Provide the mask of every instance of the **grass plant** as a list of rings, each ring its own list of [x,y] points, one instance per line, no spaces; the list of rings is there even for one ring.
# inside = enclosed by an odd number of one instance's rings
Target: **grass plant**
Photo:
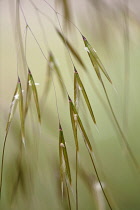
[[[123,108],[124,110],[123,125],[121,124],[114,107],[108,87],[114,91],[113,87],[115,86],[110,73],[106,69],[98,54],[86,37],[83,34],[82,30],[72,19],[72,14],[69,0],[56,1],[54,5],[45,0],[40,1],[44,8],[38,6],[36,1],[29,0],[28,3],[35,12],[43,38],[44,47],[42,43],[34,31],[32,25],[27,17],[26,11],[22,0],[15,0],[16,33],[17,39],[16,49],[17,57],[17,82],[10,106],[2,149],[0,187],[0,209],[11,208],[14,204],[14,210],[27,208],[30,209],[82,209],[82,195],[85,195],[86,209],[109,210],[123,209],[115,197],[112,189],[107,178],[105,168],[100,160],[96,145],[96,136],[102,135],[99,124],[97,108],[98,97],[104,102],[108,109],[105,113],[111,115],[111,119],[114,124],[116,134],[119,134],[119,140],[121,147],[120,152],[126,152],[125,157],[130,166],[131,173],[139,174],[139,162],[130,143],[124,124],[128,126],[127,110],[125,110],[127,99],[125,95],[124,99]],[[7,140],[13,140],[12,134],[18,133],[16,137],[18,140],[16,147],[16,156],[14,161],[16,168],[13,173],[13,183],[10,190],[10,201],[7,201],[5,180],[6,160],[6,150],[8,146]],[[36,80],[37,76],[29,57],[34,55],[29,56],[31,48],[28,40],[33,42],[35,47],[39,52],[44,60],[45,65],[44,86],[41,93],[38,89]],[[63,55],[62,60],[68,64],[64,67],[62,64],[57,63],[56,49],[52,47],[53,43],[49,42],[48,34],[42,20],[42,16],[52,27],[56,38],[62,45],[65,52],[64,54],[58,48],[58,53]],[[127,38],[125,47],[125,77],[130,66],[129,58],[129,39],[126,33]],[[70,40],[67,33],[74,30],[81,48],[87,51],[82,54],[73,41],[73,36]],[[48,155],[49,157],[49,170],[46,174],[51,180],[46,183],[42,172],[45,171],[46,163],[43,158]],[[40,191],[43,195],[44,201],[48,194],[48,203],[41,207],[40,201],[37,198]],[[91,204],[85,194],[80,190],[85,188],[91,192]],[[128,10],[126,10],[124,15],[126,28],[125,33],[128,32]],[[55,21],[51,19],[49,15],[42,10],[47,8],[54,15]],[[99,88],[98,92],[92,87],[92,77],[95,77],[95,81]],[[128,76],[124,89],[125,94],[129,87]],[[49,146],[42,140],[51,138]],[[47,155],[45,144],[51,149]],[[116,136],[111,136],[112,141],[115,142]],[[34,149],[35,141],[37,146],[34,155]],[[17,117],[17,107],[19,110],[19,117]],[[41,76],[40,69],[38,69],[38,75]],[[62,14],[58,11],[61,6]],[[91,173],[87,172],[89,166]],[[86,78],[89,78],[87,86]],[[51,102],[50,108],[48,105],[50,100]],[[99,106],[105,106],[102,102]],[[21,70],[19,64],[23,65]],[[17,128],[13,128],[16,123]],[[49,200],[49,196],[54,198]],[[23,200],[23,193],[25,196]],[[92,89],[92,92],[88,91]],[[3,201],[5,195],[5,201]],[[55,200],[57,204],[54,204]]]

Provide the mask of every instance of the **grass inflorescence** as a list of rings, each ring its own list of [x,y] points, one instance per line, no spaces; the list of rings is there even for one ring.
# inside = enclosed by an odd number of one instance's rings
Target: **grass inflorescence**
[[[128,139],[123,130],[120,124],[111,101],[106,85],[108,83],[113,87],[113,82],[100,57],[88,40],[79,29],[71,20],[72,17],[69,8],[69,1],[66,0],[60,1],[64,15],[61,15],[47,0],[42,0],[44,7],[49,9],[49,11],[53,12],[56,19],[56,23],[48,17],[46,13],[42,12],[35,2],[30,1],[31,5],[35,10],[41,30],[43,35],[46,48],[46,53],[36,35],[33,31],[32,26],[26,16],[25,10],[21,0],[16,0],[16,23],[19,48],[17,51],[17,60],[19,60],[18,52],[21,51],[21,58],[24,71],[24,78],[20,76],[19,65],[17,68],[17,82],[14,94],[11,103],[6,128],[4,142],[2,150],[1,172],[0,183],[0,197],[2,201],[3,187],[4,166],[5,152],[8,135],[11,127],[11,133],[13,128],[11,125],[15,116],[18,104],[19,106],[19,124],[20,130],[19,135],[20,143],[18,148],[17,175],[14,182],[11,197],[14,198],[20,190],[24,191],[25,187],[32,178],[30,167],[28,163],[29,157],[32,150],[31,136],[36,139],[36,124],[39,129],[45,126],[45,132],[41,132],[38,142],[42,142],[43,138],[47,139],[49,135],[56,140],[52,144],[51,158],[53,159],[54,150],[58,160],[57,165],[59,169],[59,174],[57,178],[60,184],[59,189],[61,196],[60,209],[73,209],[80,210],[82,201],[81,196],[80,185],[82,180],[95,197],[95,203],[96,209],[101,210],[109,209],[113,210],[117,209],[118,204],[115,200],[108,183],[108,179],[104,178],[102,182],[103,176],[101,166],[96,155],[95,141],[94,134],[96,135],[94,128],[98,128],[98,117],[97,108],[93,106],[99,102],[94,95],[94,90],[92,90],[93,94],[87,89],[93,86],[89,83],[87,86],[83,75],[95,74],[97,80],[102,89],[115,125],[120,137],[119,139],[122,147],[122,151],[126,151],[131,160],[133,164],[139,172],[139,164],[129,144]],[[30,60],[28,57],[27,49],[29,34],[36,45],[37,50],[39,50],[47,66],[47,71],[44,79],[45,83],[41,98],[36,86],[38,85],[35,81],[36,76],[33,68],[29,68]],[[55,35],[61,40],[64,47],[67,50],[71,65],[67,66],[64,73],[62,66],[57,64],[57,54],[53,48],[53,44],[49,42],[48,36],[45,32],[45,27],[41,20],[41,15],[45,17],[52,25]],[[74,43],[67,38],[67,30],[74,28],[80,37],[81,46],[86,50],[89,58],[87,60],[82,57]],[[80,104],[81,99],[84,107],[88,114],[86,120],[89,122],[90,128],[86,126]],[[83,159],[86,154],[90,161],[88,165],[83,168],[79,158]],[[26,32],[25,39],[23,42],[22,31],[22,25],[20,21],[20,14],[24,21]],[[51,100],[55,108],[56,116],[53,109],[49,114],[48,108],[49,100]],[[31,125],[34,131],[33,134],[28,127],[28,123],[29,112],[31,112]],[[73,81],[69,83],[70,77],[66,78],[68,70],[73,77]],[[89,71],[86,62],[90,62],[94,70]],[[87,167],[91,164],[92,176],[89,176]],[[52,120],[47,118],[50,113],[50,117],[54,116],[55,122],[51,122]],[[72,158],[75,163],[74,171],[72,168]],[[37,169],[36,176],[42,172]],[[52,125],[50,130],[47,128],[48,124]],[[89,134],[90,129],[92,129],[93,136]],[[47,154],[41,151],[41,156]],[[28,172],[30,178],[26,179]],[[61,23],[60,16],[62,19],[64,24]],[[32,107],[35,107],[35,113]],[[68,84],[72,84],[70,88]],[[24,85],[26,87],[23,92]],[[36,122],[34,126],[34,118]],[[50,184],[53,188],[53,183]],[[106,81],[103,80],[105,76]],[[52,96],[54,92],[54,99]],[[45,146],[42,150],[44,152]],[[47,186],[43,183],[44,187]],[[60,97],[60,92],[62,93]]]

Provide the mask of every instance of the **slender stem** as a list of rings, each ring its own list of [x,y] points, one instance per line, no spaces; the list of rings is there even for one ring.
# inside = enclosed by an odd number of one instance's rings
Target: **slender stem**
[[[40,15],[37,11],[38,10],[34,10],[37,12],[36,13],[38,20],[40,26],[42,31],[43,37],[43,38],[45,45],[46,49],[49,50],[49,45],[47,40],[45,31],[42,21],[40,17]]]
[[[65,45],[67,49],[71,62],[73,66],[74,67],[75,67],[71,54],[66,40],[61,26],[60,21],[58,17],[58,14],[56,10],[45,0],[42,0],[55,12],[58,23],[61,31],[64,38]]]
[[[43,12],[37,7],[36,6],[32,0],[29,0],[29,1],[37,12],[38,12],[43,16],[46,18],[48,19],[46,20],[49,20],[52,25],[55,26],[53,22],[50,17],[46,15],[47,14]]]
[[[76,147],[76,210],[78,210],[78,151]]]
[[[47,3],[45,4],[48,4],[51,9],[57,14],[61,16],[68,21],[78,30],[81,35],[82,35],[82,34],[78,27],[70,20],[63,15],[58,12],[45,0],[42,0]]]
[[[25,21],[26,25],[26,26],[29,30],[34,39],[38,46],[43,56],[48,63],[49,61],[42,49],[37,39],[32,30],[27,21],[23,10],[20,4],[21,11]],[[64,81],[63,82],[59,76],[59,80],[63,83],[65,90],[68,96],[68,92],[65,84]],[[49,64],[49,67],[53,70],[52,66]]]
[[[102,184],[100,180],[100,178],[96,168],[95,164],[93,160],[93,158],[89,150],[89,154],[94,168],[95,173],[101,188],[105,198],[107,202],[110,209],[110,210],[114,210],[113,209],[111,205],[105,192]]]
[[[68,199],[69,209],[71,210],[71,205],[70,198],[69,191],[67,183],[66,178],[65,179],[66,188]]]
[[[23,66],[25,75],[25,77],[27,72],[26,71],[26,64],[24,55],[24,51],[22,39],[21,29],[20,20],[19,10],[20,4],[20,0],[16,0],[16,23],[18,38],[18,40],[21,52]]]
[[[8,132],[6,132],[6,133],[3,146],[2,156],[1,169],[1,174],[0,187],[0,200],[1,198],[2,187],[3,177],[3,170],[4,166],[3,168],[4,164],[4,157],[5,151],[6,143]]]
[[[57,13],[56,14],[56,15],[58,22],[60,28],[63,36],[64,38],[65,45],[67,49],[70,59],[72,63],[73,67],[75,67],[71,54],[66,40],[61,26]]]
[[[11,195],[11,199],[12,201],[17,191],[19,182],[20,180],[21,170],[19,169],[18,171],[17,180],[14,185],[13,190],[12,197]],[[22,143],[20,140],[20,151],[18,155],[18,161],[17,159],[18,163],[19,168],[20,166],[22,161],[23,153],[22,147],[23,149],[22,144]]]

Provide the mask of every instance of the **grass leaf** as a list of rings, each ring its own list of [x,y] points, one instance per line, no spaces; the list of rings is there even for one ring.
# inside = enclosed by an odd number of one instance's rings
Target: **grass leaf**
[[[17,105],[19,97],[19,84],[18,82],[14,93],[10,107],[10,109],[7,122],[6,129],[6,133],[8,133],[9,128],[14,115]]]
[[[41,123],[41,119],[40,110],[38,96],[36,86],[32,75],[30,69],[28,69],[28,73],[29,77],[27,78],[29,78],[29,82],[30,84],[28,85],[31,85],[34,97],[34,99],[36,106],[38,117],[39,122]]]
[[[86,103],[91,116],[94,123],[96,124],[95,116],[94,115],[90,102],[85,89],[83,84],[75,67],[74,71],[75,75],[74,76],[78,83],[83,95],[84,99]]]
[[[25,146],[25,136],[24,121],[24,114],[23,99],[22,86],[21,85],[20,78],[18,78],[19,88],[19,109],[20,117],[21,127],[21,131],[22,141]]]
[[[68,95],[70,108],[73,112],[73,113],[77,115],[77,121],[83,135],[86,146],[88,146],[88,148],[90,151],[91,153],[92,151],[92,147],[88,137],[85,130],[81,120],[75,107],[70,97]]]
[[[70,108],[70,114],[72,126],[74,136],[76,149],[78,152],[79,148],[78,142],[77,131],[77,114],[74,114],[72,107],[71,105]]]
[[[112,83],[112,82],[107,72],[98,56],[96,52],[91,46],[85,37],[83,35],[83,41],[84,39],[85,46],[87,49],[88,54],[92,63],[94,68],[95,68],[96,73],[99,79],[101,79],[100,76],[99,68],[100,68],[110,83]]]
[[[32,89],[30,85],[28,84],[30,84],[29,80],[30,82],[30,77],[28,73],[27,85],[26,96],[25,109],[25,118],[26,118],[29,107],[31,99]]]
[[[77,79],[76,74],[74,74],[74,104],[77,110],[78,110],[79,104],[80,93],[79,86]]]
[[[60,164],[60,168],[61,172],[60,172],[62,176],[63,179],[63,167],[62,169],[63,165],[63,159],[64,157],[64,162],[66,170],[66,174],[68,178],[70,185],[71,183],[71,175],[69,163],[67,151],[64,137],[63,132],[61,125],[60,123],[59,128],[59,148]]]
[[[19,83],[20,80],[18,78],[18,80],[15,90],[12,100],[10,107],[10,109],[9,113],[6,127],[6,131],[4,141],[2,152],[2,157],[1,168],[0,189],[0,198],[1,196],[2,186],[3,174],[4,158],[5,152],[5,148],[8,134],[11,123],[14,116],[15,110],[16,112],[17,105],[19,101],[19,99],[21,95],[21,91],[22,92],[20,81]],[[21,105],[20,106],[21,108]]]
[[[71,120],[73,131],[75,141],[76,149],[75,161],[76,171],[74,172],[76,172],[75,176],[76,174],[75,184],[76,184],[75,188],[76,194],[76,210],[78,210],[78,162],[79,146],[78,140],[77,125],[78,125],[77,118],[77,114],[74,114],[74,113],[71,106],[70,107],[70,112]],[[79,85],[77,81],[77,79],[74,73],[74,104],[77,110],[78,110],[79,106],[79,100],[80,94]]]
[[[110,204],[110,201],[109,201],[107,196],[104,190],[98,174],[93,158],[93,154],[92,147],[90,143],[89,139],[87,135],[81,120],[73,103],[70,97],[68,95],[69,103],[70,105],[73,111],[73,112],[77,114],[78,124],[81,130],[82,134],[84,138],[84,141],[88,151],[91,161],[97,177],[98,181],[103,193],[106,200],[111,210],[112,210],[112,208]]]
[[[88,54],[93,65],[94,68],[95,66],[95,70],[98,77],[101,82],[103,88],[105,93],[106,97],[108,103],[112,114],[114,119],[119,132],[122,138],[123,143],[125,147],[125,148],[130,156],[134,164],[139,171],[140,171],[140,167],[128,143],[127,139],[124,134],[120,126],[115,114],[109,98],[104,84],[100,74],[99,69],[100,68],[105,75],[107,79],[108,79],[111,84],[112,82],[106,71],[99,58],[95,50],[93,49],[92,48],[90,44],[88,43],[87,39],[83,36],[82,36],[86,47],[87,49]],[[121,145],[122,147],[122,144]]]

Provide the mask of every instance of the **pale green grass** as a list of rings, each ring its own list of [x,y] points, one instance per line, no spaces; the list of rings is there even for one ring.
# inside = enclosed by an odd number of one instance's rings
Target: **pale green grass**
[[[12,209],[16,210],[29,209],[76,209],[109,209],[107,201],[112,209],[131,210],[138,210],[140,206],[139,198],[140,188],[139,170],[135,167],[140,161],[139,150],[139,99],[138,95],[139,91],[139,68],[140,64],[139,59],[138,37],[139,31],[138,26],[130,22],[131,29],[129,46],[130,52],[130,70],[129,93],[127,112],[128,116],[127,129],[124,134],[137,163],[133,165],[133,156],[128,154],[130,150],[126,151],[125,147],[121,147],[119,141],[123,141],[121,137],[108,103],[110,103],[120,128],[123,132],[124,91],[124,79],[124,65],[123,42],[122,35],[120,31],[114,27],[115,23],[113,20],[107,23],[110,30],[107,34],[109,48],[102,44],[101,39],[93,34],[91,28],[84,24],[80,28],[92,47],[87,46],[91,51],[93,47],[97,50],[97,55],[93,54],[91,60],[95,62],[91,63],[87,53],[84,49],[85,46],[80,33],[71,23],[69,26],[72,31],[70,32],[61,31],[60,25],[64,19],[58,14],[59,24],[54,12],[43,1],[39,8],[44,12],[48,11],[47,15],[51,17],[56,26],[59,30],[59,37],[53,25],[47,18],[40,14],[40,18],[43,25],[41,26],[34,9],[31,3],[27,11],[27,2],[25,1],[23,8],[29,25],[27,34],[26,51],[27,62],[32,74],[23,68],[26,63],[26,59],[22,62],[22,55],[19,48],[18,65],[18,72],[22,86],[19,92],[19,106],[16,107],[16,111],[10,120],[11,125],[8,133],[5,151],[2,192],[0,204],[0,209]],[[0,155],[2,153],[5,131],[9,110],[17,80],[17,60],[15,47],[18,44],[13,44],[15,35],[11,37],[13,26],[10,26],[9,12],[7,8],[8,5],[6,1],[5,6],[5,10],[8,15],[5,19],[1,19],[2,32],[0,43],[6,43],[1,45],[0,54],[1,58],[1,90],[0,94],[1,119],[0,126],[1,130]],[[21,20],[21,31],[24,48],[25,42],[25,21],[20,10]],[[21,146],[23,138],[25,138],[25,148]],[[106,96],[103,90],[107,91],[107,96],[109,96],[109,101],[106,100]],[[77,68],[78,74],[74,73],[73,65]],[[65,21],[62,24],[65,28],[69,21]],[[98,130],[94,124],[96,119]],[[47,44],[44,41],[43,36],[45,36]],[[63,202],[62,199],[62,194],[61,189],[63,189]],[[30,16],[30,12],[33,14],[34,18]],[[112,81],[113,86],[107,81]],[[59,127],[60,122],[63,132]],[[117,94],[114,89],[114,85],[117,90]],[[69,13],[67,18],[71,18]],[[64,189],[60,187],[64,184]],[[63,33],[67,39],[64,39]],[[35,2],[39,6],[38,1]],[[70,97],[68,101],[68,93]],[[86,69],[84,72],[84,65]],[[104,77],[103,72],[107,78]],[[22,95],[22,88],[24,91]],[[36,86],[37,83],[41,84]]]

